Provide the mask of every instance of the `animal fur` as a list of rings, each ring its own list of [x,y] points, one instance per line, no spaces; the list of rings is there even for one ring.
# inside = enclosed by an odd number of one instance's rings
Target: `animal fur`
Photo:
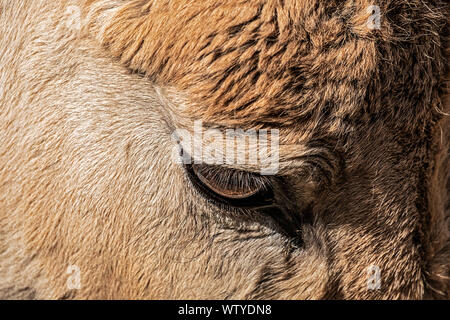
[[[450,137],[448,88],[449,84],[449,7],[447,1],[403,0],[355,1],[283,0],[85,0],[55,1],[0,0],[0,298],[100,299],[221,298],[244,299],[450,299],[449,172],[448,144]],[[210,127],[280,128],[281,173],[289,183],[289,196],[302,209],[296,214],[310,216],[302,227],[303,246],[297,247],[259,218],[243,219],[211,204],[192,188],[182,168],[171,161],[172,131],[199,118]],[[371,13],[365,9],[374,3],[380,6],[382,17],[381,30],[368,30],[366,23]],[[81,270],[81,290],[67,288],[67,267],[76,264]],[[369,291],[367,269],[372,265],[381,268],[381,289]],[[74,20],[70,8],[80,8],[78,20]]]

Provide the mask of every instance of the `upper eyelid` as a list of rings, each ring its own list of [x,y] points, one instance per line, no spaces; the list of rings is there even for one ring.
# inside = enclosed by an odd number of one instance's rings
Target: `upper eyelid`
[[[189,165],[202,165],[220,168],[220,171],[239,171],[247,173],[252,175],[259,176],[258,172],[260,169],[258,168],[253,171],[254,170],[249,170],[249,168],[244,166],[240,167],[236,167],[236,165],[233,166],[225,164],[217,164],[211,165],[204,163],[196,163],[192,155],[183,148],[180,151],[180,156],[181,156],[185,155],[187,159],[191,159],[190,163],[184,163],[184,166]]]
[[[226,180],[225,183],[232,182],[232,178],[238,178],[241,174],[241,182],[247,182],[249,186],[251,183],[255,183],[260,188],[267,188],[271,187],[270,180],[266,177],[260,176],[259,174],[242,170],[214,165],[214,166],[207,165],[203,165],[206,170],[211,170],[216,177],[223,178],[223,180]],[[219,183],[224,181],[218,181]],[[247,179],[247,181],[244,180]]]
[[[223,205],[225,204],[231,208],[247,208],[260,207],[263,202],[266,207],[269,203],[268,204],[269,200],[273,200],[273,190],[266,186],[265,188],[258,190],[259,191],[247,198],[235,198],[237,199],[228,198],[215,192],[208,187],[203,184],[203,182],[200,183],[198,178],[192,170],[189,165],[185,165],[185,169],[188,177],[193,186],[205,196]],[[261,192],[269,192],[264,199],[259,199],[259,198]]]

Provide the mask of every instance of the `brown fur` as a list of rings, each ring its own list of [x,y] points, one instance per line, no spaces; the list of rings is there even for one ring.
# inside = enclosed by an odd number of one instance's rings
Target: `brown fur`
[[[371,31],[366,26],[370,1],[267,0],[199,1],[163,0],[13,1],[1,0],[0,5],[0,77],[3,89],[0,93],[0,129],[4,138],[0,148],[0,296],[8,298],[305,298],[390,299],[450,298],[450,258],[448,185],[450,164],[447,154],[450,132],[445,112],[449,112],[448,87],[449,62],[448,28],[449,8],[445,1],[381,0],[382,29]],[[182,169],[170,161],[172,129],[185,125],[186,119],[201,119],[210,126],[280,128],[282,173],[290,183],[290,196],[311,220],[303,226],[303,247],[295,248],[286,238],[272,231],[264,221],[244,220],[210,204],[191,188]],[[83,29],[78,33],[63,23],[68,5],[82,7]],[[82,290],[72,291],[66,288],[67,265],[78,265],[82,271]],[[382,270],[382,289],[373,291],[367,289],[367,267],[377,264]]]

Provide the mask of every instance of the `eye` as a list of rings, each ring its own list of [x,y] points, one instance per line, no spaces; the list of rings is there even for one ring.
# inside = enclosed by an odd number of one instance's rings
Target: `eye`
[[[186,170],[190,179],[195,187],[205,196],[217,202],[235,207],[250,208],[261,208],[273,205],[274,199],[273,193],[270,182],[267,178],[254,173],[236,170],[222,167],[203,164],[193,164],[191,165],[186,165]]]
[[[191,164],[185,166],[187,174],[193,185],[204,197],[217,203],[230,208],[238,208],[254,210],[259,213],[255,220],[271,228],[287,237],[291,241],[290,243],[298,247],[302,246],[302,237],[301,233],[302,225],[302,218],[298,214],[299,210],[291,208],[292,204],[286,196],[281,199],[275,200],[273,184],[274,183],[283,189],[286,187],[280,178],[272,180],[266,176],[262,176],[254,173],[227,168],[219,166],[214,166],[203,164]],[[272,223],[268,223],[265,219],[261,219],[261,217],[268,217]]]

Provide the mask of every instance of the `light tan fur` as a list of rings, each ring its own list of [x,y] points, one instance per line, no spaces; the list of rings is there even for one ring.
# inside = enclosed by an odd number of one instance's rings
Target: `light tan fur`
[[[394,0],[377,1],[383,15],[381,30],[367,29],[369,1],[269,0],[196,1],[190,0],[57,0],[0,0],[0,298],[101,299],[181,299],[324,299],[448,299],[450,295],[450,259],[448,182],[450,169],[448,146],[450,139],[448,87],[449,57],[448,31],[449,7],[444,1]],[[281,175],[289,182],[291,199],[301,208],[297,215],[309,215],[310,221],[302,227],[303,244],[300,248],[271,228],[270,222],[236,216],[204,199],[191,185],[182,167],[172,161],[173,131],[199,118],[209,127],[280,128]],[[67,288],[67,268],[73,264],[81,269],[81,290]],[[369,291],[367,270],[372,264],[381,268],[381,289]],[[80,28],[74,27],[71,8],[79,8]]]

